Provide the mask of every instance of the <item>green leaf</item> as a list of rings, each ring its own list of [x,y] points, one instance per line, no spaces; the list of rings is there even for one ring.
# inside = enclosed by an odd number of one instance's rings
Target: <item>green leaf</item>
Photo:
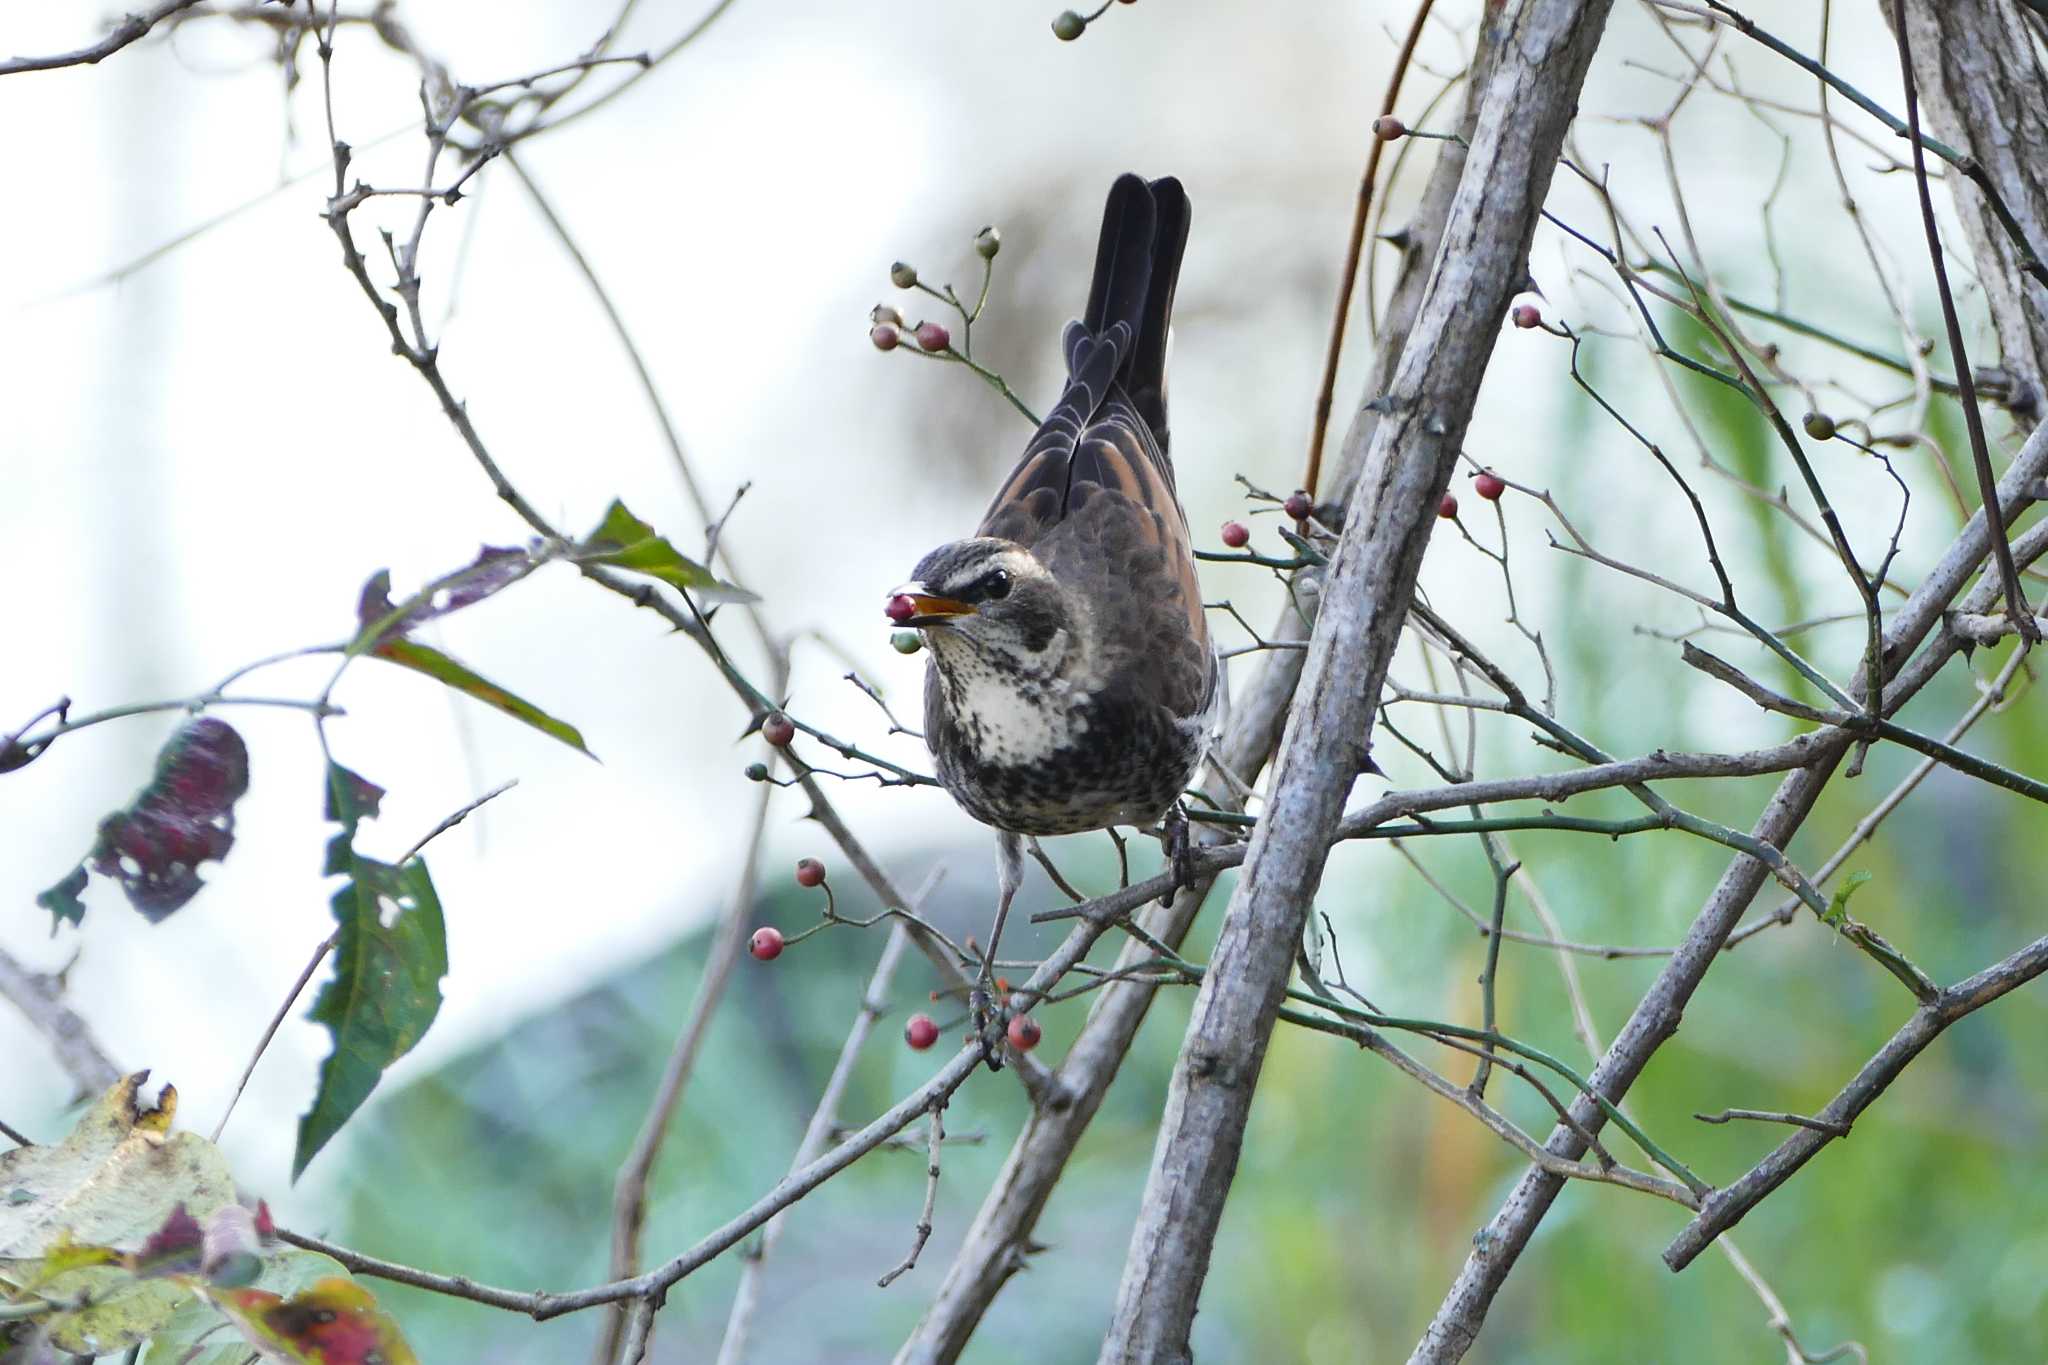
[[[380,643],[371,652],[373,656],[417,671],[492,707],[594,758],[578,730],[515,694],[487,680],[447,654],[412,640],[392,638]]]
[[[1834,892],[1828,908],[1823,917],[1828,924],[1839,927],[1847,922],[1847,906],[1854,893],[1872,879],[1873,874],[1867,870],[1857,870],[1842,880]]]
[[[35,904],[53,914],[57,920],[67,920],[75,926],[81,924],[85,908],[80,896],[87,886],[88,874],[85,866],[81,863],[59,882],[37,895]]]
[[[600,526],[576,550],[578,562],[608,565],[648,576],[708,599],[732,602],[750,602],[759,600],[755,594],[716,577],[708,568],[681,554],[666,540],[628,510],[621,501],[614,500]]]
[[[367,858],[352,847],[359,821],[372,813],[381,790],[338,764],[329,764],[328,813],[343,829],[330,844],[327,868],[348,877],[330,901],[337,924],[333,974],[316,999],[309,1018],[329,1028],[334,1048],[322,1064],[314,1103],[300,1121],[293,1170],[294,1181],[370,1095],[386,1069],[418,1043],[437,1014],[441,1002],[440,983],[448,968],[443,914],[426,865],[416,857],[399,866]]]

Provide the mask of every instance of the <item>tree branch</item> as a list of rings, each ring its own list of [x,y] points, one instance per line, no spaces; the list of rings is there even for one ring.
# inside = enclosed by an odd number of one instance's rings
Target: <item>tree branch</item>
[[[1954,1022],[2048,971],[2048,937],[2042,938],[1950,988],[1917,1010],[1883,1047],[1814,1119],[1790,1118],[1800,1129],[1742,1177],[1709,1197],[1697,1216],[1664,1251],[1663,1258],[1672,1271],[1683,1270],[1700,1252],[1794,1174],[1828,1142],[1847,1135],[1853,1123],[1925,1048]]]
[[[1178,1060],[1101,1361],[1182,1360],[1267,1045],[1346,792],[1365,765],[1378,697],[1413,594],[1416,575],[1509,300],[1525,278],[1528,248],[1577,96],[1607,15],[1610,0],[1533,0],[1510,23],[1480,103],[1477,129],[1417,321],[1385,399],[1363,475],[1352,492],[1302,679],[1280,747],[1268,810],[1257,827]]]

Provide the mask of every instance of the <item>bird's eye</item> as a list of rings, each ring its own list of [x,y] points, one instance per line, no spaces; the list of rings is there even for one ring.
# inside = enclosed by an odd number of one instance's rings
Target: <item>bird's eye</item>
[[[1007,596],[1011,587],[1011,577],[1005,570],[997,569],[985,576],[978,586],[982,597],[988,600],[1000,599]]]

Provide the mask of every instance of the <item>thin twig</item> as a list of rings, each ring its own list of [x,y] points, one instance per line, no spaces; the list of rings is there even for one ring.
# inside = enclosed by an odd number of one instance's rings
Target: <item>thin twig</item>
[[[884,1289],[914,1267],[932,1232],[935,1204],[941,1172],[940,1151],[944,1138],[943,1119],[944,1103],[936,1103],[931,1111],[928,1126],[928,1144],[927,1185],[920,1217],[914,1229],[913,1242],[904,1260],[877,1280],[877,1287]]]

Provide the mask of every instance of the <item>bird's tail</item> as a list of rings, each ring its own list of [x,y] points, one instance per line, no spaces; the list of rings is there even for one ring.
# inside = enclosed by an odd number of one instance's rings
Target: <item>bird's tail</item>
[[[1119,176],[1109,192],[1083,326],[1090,337],[1098,337],[1121,321],[1129,328],[1131,340],[1115,377],[1155,432],[1163,451],[1167,443],[1165,364],[1171,309],[1189,229],[1189,204],[1179,180],[1169,177],[1149,182],[1129,173]]]

